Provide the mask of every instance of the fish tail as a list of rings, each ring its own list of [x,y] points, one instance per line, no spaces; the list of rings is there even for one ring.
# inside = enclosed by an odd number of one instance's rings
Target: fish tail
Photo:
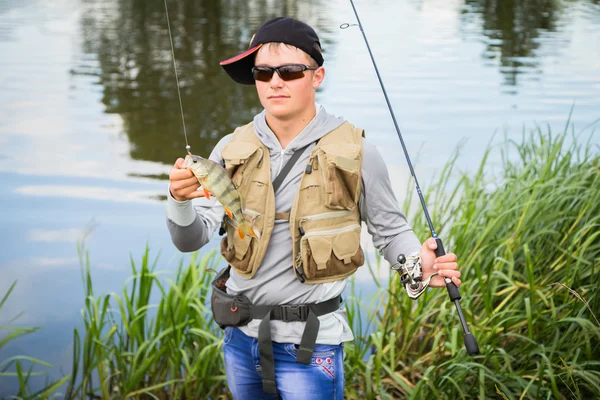
[[[252,227],[250,223],[249,223],[245,221],[238,226],[238,233],[241,239],[242,239],[247,235],[252,236],[250,237],[255,237],[259,238],[259,237]]]

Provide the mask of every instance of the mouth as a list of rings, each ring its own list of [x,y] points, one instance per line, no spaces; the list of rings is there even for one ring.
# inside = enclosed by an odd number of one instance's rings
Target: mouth
[[[289,96],[279,95],[271,95],[273,96],[268,96],[268,99],[280,99],[289,98]]]

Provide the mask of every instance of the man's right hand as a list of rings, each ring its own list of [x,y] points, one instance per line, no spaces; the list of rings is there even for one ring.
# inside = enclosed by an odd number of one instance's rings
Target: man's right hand
[[[183,201],[205,196],[203,190],[197,190],[200,186],[198,180],[193,173],[193,172],[183,167],[184,162],[184,158],[178,158],[171,170],[169,175],[170,183],[170,192],[173,198],[178,201]]]

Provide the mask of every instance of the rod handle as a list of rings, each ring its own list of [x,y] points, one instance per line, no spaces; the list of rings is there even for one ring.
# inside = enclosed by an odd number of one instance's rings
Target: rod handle
[[[466,348],[469,355],[475,355],[480,354],[480,351],[476,340],[472,333],[468,333],[464,334],[464,343]]]
[[[442,256],[446,254],[442,241],[440,238],[435,238],[436,244],[437,244],[437,248],[435,249],[435,253],[437,257],[438,257]]]
[[[464,341],[465,347],[469,355],[476,355],[480,353],[478,345],[476,340],[472,333],[467,330],[465,321],[463,322],[464,326]],[[459,303],[455,301],[461,299],[459,290],[453,282],[449,278],[445,278],[446,286],[450,297],[453,302],[458,305]],[[435,238],[437,246],[435,252],[437,257],[439,257],[446,254],[443,245],[441,238]],[[465,318],[461,316],[461,321]]]
[[[452,281],[452,280],[448,278],[444,278],[451,301],[460,300],[461,296],[459,290],[456,285]],[[441,238],[435,238],[437,246],[435,253],[437,257],[442,256],[446,254]]]

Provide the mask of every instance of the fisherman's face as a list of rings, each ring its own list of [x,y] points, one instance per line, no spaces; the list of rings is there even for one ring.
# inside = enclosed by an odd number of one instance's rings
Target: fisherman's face
[[[307,107],[314,106],[315,98],[315,89],[319,87],[324,77],[325,71],[322,66],[315,70],[305,70],[303,78],[285,81],[275,71],[270,82],[256,81],[256,87],[259,99],[268,114],[280,120],[291,120],[306,113]],[[316,66],[309,55],[299,49],[279,43],[267,43],[258,50],[255,60],[255,66],[265,66],[276,67],[287,64],[302,64]]]

